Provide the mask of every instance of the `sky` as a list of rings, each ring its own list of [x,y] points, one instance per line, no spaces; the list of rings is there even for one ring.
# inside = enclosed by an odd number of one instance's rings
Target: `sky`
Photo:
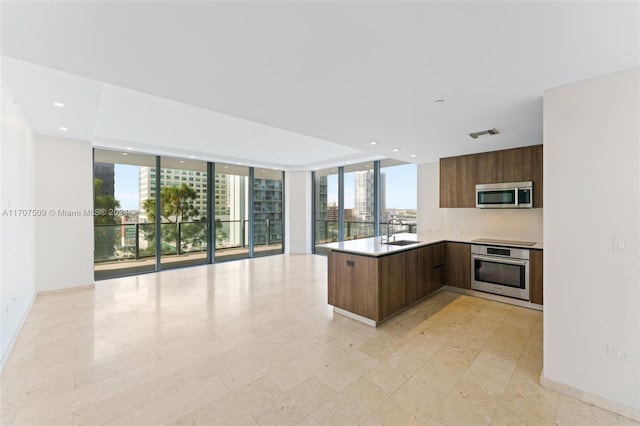
[[[119,164],[115,164],[115,170],[114,179],[115,181],[114,198],[120,201],[120,208],[124,210],[139,210],[139,171],[140,167],[138,166]]]
[[[381,168],[381,172],[385,174],[386,192],[386,209],[417,209],[417,166],[410,164],[398,166]],[[120,201],[120,208],[126,210],[139,210],[139,166],[115,164],[115,198]],[[345,181],[345,208],[354,208],[354,178],[347,173]],[[329,175],[328,180],[328,195],[327,199],[328,203],[337,202],[337,175]]]
[[[385,173],[386,199],[386,209],[417,209],[417,166],[412,164],[381,168],[381,173]],[[349,174],[345,174],[345,209],[354,208],[354,194],[355,178]],[[337,174],[333,175],[329,175],[327,181],[327,203],[338,203],[337,183],[338,179]]]

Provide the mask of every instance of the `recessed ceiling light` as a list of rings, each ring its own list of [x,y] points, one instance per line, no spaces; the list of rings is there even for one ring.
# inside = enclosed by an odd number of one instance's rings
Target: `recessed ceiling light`
[[[400,150],[396,148],[395,148],[391,151],[395,152],[399,152]]]
[[[418,155],[416,154],[411,154],[410,157],[415,157]]]
[[[346,164],[351,164],[351,161],[347,161]]]
[[[242,165],[242,163],[240,162],[235,163],[238,165]]]
[[[126,147],[127,150],[131,151],[134,149],[131,147]]]
[[[64,104],[60,102],[53,102],[53,106],[60,108],[64,108]]]
[[[67,131],[68,129],[67,127],[61,126],[60,125],[59,130],[63,131]]]
[[[189,156],[190,159],[195,159],[195,156]]]
[[[370,144],[372,145],[376,145],[379,143],[376,141],[371,141]]]

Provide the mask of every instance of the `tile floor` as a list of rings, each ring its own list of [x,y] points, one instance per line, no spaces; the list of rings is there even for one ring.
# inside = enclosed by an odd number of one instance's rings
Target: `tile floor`
[[[38,296],[2,374],[1,425],[160,425],[287,424],[438,425],[630,425],[638,423],[539,386],[542,364],[542,316],[540,312],[447,292],[439,293],[376,329],[334,314],[326,302],[326,258],[312,255],[282,255],[97,282],[95,289]]]

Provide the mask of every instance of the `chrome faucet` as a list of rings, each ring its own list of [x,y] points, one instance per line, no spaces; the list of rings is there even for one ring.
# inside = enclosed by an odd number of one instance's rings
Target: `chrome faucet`
[[[401,221],[395,216],[391,216],[387,223],[387,242],[391,241],[390,240],[390,227],[391,223],[395,221],[398,224],[403,225]]]

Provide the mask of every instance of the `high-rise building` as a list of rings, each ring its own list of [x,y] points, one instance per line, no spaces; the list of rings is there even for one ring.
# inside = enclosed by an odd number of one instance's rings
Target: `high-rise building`
[[[207,216],[207,203],[206,199],[207,187],[207,173],[198,171],[160,168],[160,183],[161,187],[186,185],[195,191],[196,197],[193,203],[199,214],[199,218]],[[143,209],[144,201],[153,197],[155,193],[156,174],[155,168],[145,167],[140,167],[139,176],[139,193],[141,210]],[[227,208],[225,175],[216,175],[216,195],[221,195],[221,198],[215,197],[215,207],[216,213],[226,214]],[[142,211],[140,216],[144,216],[144,211]]]
[[[282,242],[283,183],[283,180],[254,178],[254,240],[256,245],[267,245],[276,242]]]
[[[94,179],[100,179],[101,183],[100,187],[96,193],[94,193],[94,196],[100,195],[109,196],[113,197],[115,190],[115,181],[114,177],[115,171],[115,165],[112,163],[94,162]]]
[[[354,172],[354,217],[357,221],[366,222],[374,222],[374,216],[375,197],[374,174],[373,170],[362,171]],[[386,186],[385,183],[385,173],[380,173],[380,203],[381,217],[386,210],[385,199]]]

